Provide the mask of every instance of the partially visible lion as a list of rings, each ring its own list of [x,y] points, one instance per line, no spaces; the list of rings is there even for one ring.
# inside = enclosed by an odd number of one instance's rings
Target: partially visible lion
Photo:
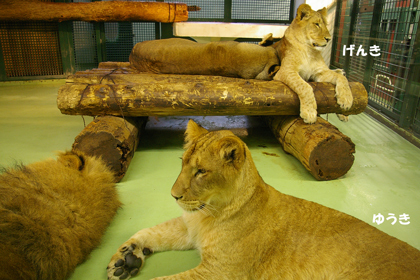
[[[209,132],[192,121],[187,126],[185,151],[182,158],[182,170],[170,192],[184,212],[183,216],[168,221],[154,227],[141,230],[124,243],[112,257],[107,269],[109,279],[127,279],[137,274],[144,262],[146,256],[157,251],[198,249],[201,255],[201,262],[196,268],[174,275],[155,279],[164,280],[214,280],[315,279],[352,279],[356,280],[391,279],[418,280],[420,275],[420,251],[356,218],[316,203],[283,194],[266,184],[260,176],[253,162],[250,151],[244,143],[230,131]]]
[[[144,72],[175,74],[204,75],[214,75],[230,77],[238,77],[246,79],[250,79],[271,80],[279,67],[279,61],[276,51],[271,48],[267,48],[253,44],[230,41],[225,41],[205,43],[197,43],[186,39],[178,38],[170,38],[140,42],[135,45],[129,57],[130,64],[138,70]]]
[[[89,157],[77,152],[61,153],[56,161],[52,159],[4,170],[0,177],[0,280],[65,280],[77,266],[87,258],[89,254],[98,244],[107,226],[115,214],[120,205],[115,186],[116,177],[100,159]]]
[[[306,81],[311,80],[318,82],[327,82],[336,85],[336,93],[337,103],[344,109],[349,109],[352,105],[353,101],[353,97],[346,78],[344,76],[342,70],[330,70],[326,64],[320,52],[327,44],[331,40],[331,36],[326,26],[326,8],[314,12],[308,4],[303,4],[299,6],[296,17],[286,30],[283,38],[273,46],[277,50],[281,63],[279,71],[275,74],[274,79],[283,82],[296,92],[300,100],[300,115],[306,123],[315,123],[317,118],[317,105],[312,88]],[[347,117],[340,115],[340,119],[346,121]]]

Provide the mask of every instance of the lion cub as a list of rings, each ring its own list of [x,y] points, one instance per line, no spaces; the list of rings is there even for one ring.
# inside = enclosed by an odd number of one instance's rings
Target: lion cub
[[[308,4],[303,4],[298,7],[297,15],[285,32],[284,37],[277,43],[272,46],[277,50],[281,63],[280,68],[273,79],[278,80],[284,83],[297,93],[300,100],[300,115],[306,123],[315,123],[317,118],[317,105],[312,88],[306,81],[311,80],[318,82],[327,82],[336,85],[336,93],[337,103],[344,109],[349,109],[352,105],[353,101],[353,97],[346,78],[344,76],[342,70],[330,70],[326,64],[320,52],[327,44],[331,40],[331,36],[326,26],[326,8],[314,12]],[[344,121],[348,120],[347,116],[339,115],[339,118]]]
[[[186,132],[185,150],[182,160],[182,170],[171,191],[172,196],[184,211],[184,215],[151,228],[141,230],[135,234],[118,249],[107,268],[108,279],[127,279],[137,273],[144,262],[145,256],[157,251],[199,249],[201,256],[201,263],[195,268],[173,276],[161,277],[155,279],[201,279],[205,280],[284,279],[419,279],[420,273],[420,251],[401,241],[384,233],[362,221],[343,213],[318,204],[281,193],[265,183],[256,169],[249,150],[245,144],[230,131],[209,132],[190,120]]]

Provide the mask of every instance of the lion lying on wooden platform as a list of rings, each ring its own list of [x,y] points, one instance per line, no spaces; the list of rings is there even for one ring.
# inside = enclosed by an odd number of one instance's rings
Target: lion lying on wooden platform
[[[147,72],[167,74],[213,75],[250,79],[271,80],[273,76],[279,68],[279,61],[276,52],[273,48],[267,48],[253,44],[245,43],[240,43],[233,41],[212,42],[206,44],[198,43],[185,39],[176,38],[140,42],[135,45],[129,59],[130,63],[137,69],[142,72]]]

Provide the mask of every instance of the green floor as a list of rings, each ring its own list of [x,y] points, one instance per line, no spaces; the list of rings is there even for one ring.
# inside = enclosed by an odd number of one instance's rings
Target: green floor
[[[327,182],[318,182],[306,171],[298,160],[284,153],[280,145],[257,117],[194,117],[197,122],[210,129],[230,128],[248,144],[259,172],[266,182],[285,193],[317,202],[355,216],[420,249],[420,150],[390,130],[366,115],[351,116],[350,123],[340,123],[334,115],[329,115],[329,121],[335,125],[356,144],[355,162],[351,170],[340,179]],[[188,118],[151,118],[127,173],[118,188],[124,206],[120,210],[108,229],[99,248],[93,251],[89,260],[78,267],[70,279],[74,280],[89,279],[106,279],[106,268],[108,261],[119,245],[137,231],[180,215],[181,211],[170,194],[170,190],[180,171],[184,128]],[[47,81],[0,83],[0,165],[9,166],[18,161],[28,163],[53,157],[55,151],[69,149],[77,135],[93,118],[62,115],[56,107],[56,97],[58,89],[65,81]],[[159,276],[177,273],[196,266],[200,258],[195,251],[158,253],[148,259],[144,268],[136,279],[148,279]],[[373,215],[379,213],[387,218],[391,212],[398,217],[404,213],[410,216],[410,225],[403,225],[398,222],[392,225],[390,219],[379,225],[372,223]]]

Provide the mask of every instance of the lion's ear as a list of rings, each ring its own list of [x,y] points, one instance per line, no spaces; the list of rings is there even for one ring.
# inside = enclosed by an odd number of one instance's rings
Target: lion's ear
[[[220,156],[222,160],[229,164],[233,164],[238,170],[243,164],[245,162],[246,156],[245,144],[241,140],[234,136],[223,137],[220,141],[219,139],[218,147],[220,152]]]
[[[84,168],[85,160],[83,155],[74,153],[75,152],[69,151],[68,152],[60,153],[58,156],[57,161],[67,167],[78,170],[82,170]]]
[[[298,9],[297,12],[297,17],[299,20],[303,20],[305,17],[309,17],[310,15],[313,11],[311,7],[309,5],[305,4],[301,4]]]
[[[326,18],[327,14],[327,10],[325,6],[324,8],[321,9],[316,12],[320,13],[323,18]]]
[[[195,140],[202,135],[208,133],[208,130],[205,129],[201,126],[196,123],[192,120],[189,120],[185,134],[185,142],[184,149],[187,149],[192,143]]]

